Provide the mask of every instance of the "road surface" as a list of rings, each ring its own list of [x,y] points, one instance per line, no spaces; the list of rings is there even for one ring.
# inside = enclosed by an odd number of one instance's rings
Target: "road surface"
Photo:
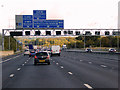
[[[80,89],[85,88],[91,89],[98,88],[113,88],[115,90],[114,88],[119,88],[118,87],[118,55],[114,54],[100,54],[88,53],[68,52],[62,51],[60,56],[54,55],[56,56],[52,56],[50,61],[52,65],[42,64],[34,66],[33,63],[33,57],[25,56],[23,54],[15,55],[9,57],[5,59],[1,62],[0,63],[2,63],[2,87],[5,88],[82,88]]]

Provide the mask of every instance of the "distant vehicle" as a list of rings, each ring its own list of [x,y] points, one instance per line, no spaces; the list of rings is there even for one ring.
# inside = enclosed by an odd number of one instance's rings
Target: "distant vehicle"
[[[30,51],[29,53],[29,49],[26,49],[24,52],[24,56],[27,55],[29,55]]]
[[[68,46],[64,45],[62,46],[62,50],[67,49],[67,47]]]
[[[61,50],[60,46],[58,45],[53,45],[51,48],[51,56],[54,54],[56,54],[60,56]]]
[[[112,53],[116,52],[116,49],[112,48],[111,49],[110,47],[109,52]]]
[[[46,64],[50,65],[50,56],[47,51],[44,51],[36,53],[35,57],[34,58],[34,65],[36,65],[38,63],[48,63]]]
[[[36,54],[34,50],[32,51],[30,51],[29,56],[29,57],[34,56],[36,55],[34,54]]]
[[[30,50],[34,49],[32,44],[29,44],[29,49],[32,49]]]
[[[47,51],[51,56],[51,48],[48,48]]]
[[[84,51],[88,52],[92,52],[92,49],[88,48]]]

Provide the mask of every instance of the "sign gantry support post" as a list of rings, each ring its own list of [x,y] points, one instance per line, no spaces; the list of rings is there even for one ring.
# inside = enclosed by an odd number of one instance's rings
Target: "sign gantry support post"
[[[2,52],[4,49],[4,29],[2,29]]]

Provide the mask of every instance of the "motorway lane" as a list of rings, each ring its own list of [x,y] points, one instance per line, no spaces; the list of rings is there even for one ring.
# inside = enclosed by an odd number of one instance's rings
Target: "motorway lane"
[[[1,60],[3,61],[2,66],[2,77],[3,87],[5,83],[6,84],[9,80],[9,77],[12,73],[17,71],[17,69],[23,65],[20,65],[24,63],[24,60],[25,62],[28,58],[28,56],[25,56],[24,58],[23,54],[19,54],[21,55],[17,55],[17,58],[16,55],[12,57],[5,59]]]
[[[117,62],[111,61],[111,59],[108,63],[104,63],[108,60],[107,58],[115,59],[113,58],[117,56],[112,56],[106,57],[108,56],[103,57],[105,60],[106,61],[102,60],[102,56],[91,54],[68,52],[62,52],[60,58],[59,56],[55,56],[51,57],[51,65],[40,65],[34,66],[33,63],[33,58],[30,58],[26,56],[24,58],[23,54],[21,57],[18,57],[14,60],[9,61],[9,63],[3,63],[3,68],[7,68],[4,70],[3,77],[8,79],[9,75],[5,73],[10,73],[9,71],[9,67],[6,66],[14,67],[10,69],[11,73],[14,73],[13,77],[9,78],[5,84],[4,82],[5,79],[3,79],[3,88],[91,88],[89,87],[98,88],[117,88],[118,86],[117,70],[106,67],[103,67],[99,65],[99,64],[103,63],[109,65],[114,65],[109,67],[117,67]],[[21,70],[17,71],[17,68],[20,67],[21,65]],[[26,65],[22,66],[23,62]],[[100,57],[100,59],[99,59],[96,57]],[[84,61],[79,61],[82,60]],[[91,62],[93,63],[88,63]]]
[[[33,58],[31,58],[21,69],[20,71],[15,73],[15,76],[9,80],[9,82],[2,88],[86,88],[82,82],[74,77],[73,77],[66,72],[62,72],[64,71],[56,65],[51,62],[51,65],[46,65],[46,64],[34,66],[33,63]]]
[[[69,70],[74,73],[74,74],[76,77],[77,78],[80,80],[90,84],[92,87],[97,88],[117,88],[118,86],[118,71],[116,70],[112,70],[111,68],[105,67],[100,66],[100,65],[99,61],[97,64],[93,62],[97,62],[97,60],[99,60],[98,58],[94,58],[96,57],[91,54],[94,59],[98,59],[96,60],[91,59],[90,55],[88,54],[84,55],[86,54],[77,53],[73,52],[63,52],[61,56],[62,57],[56,58],[58,57],[53,57],[53,60],[61,66],[64,66],[64,70],[65,69],[68,71]],[[103,64],[105,62],[102,62],[103,60],[102,61],[100,60]],[[116,66],[118,65],[116,62]],[[93,63],[90,63],[88,62],[92,62]],[[82,56],[82,60],[81,58]],[[77,58],[78,57],[80,58]]]
[[[107,70],[109,67],[110,70],[114,70],[118,71],[118,55],[114,54],[115,55],[110,54],[108,55],[104,54],[100,54],[86,53],[80,53],[74,52],[70,53],[70,52],[68,53],[72,55],[69,55],[69,58],[75,60],[82,60],[82,62],[89,63],[89,62],[93,64],[98,66],[102,65],[107,66]]]

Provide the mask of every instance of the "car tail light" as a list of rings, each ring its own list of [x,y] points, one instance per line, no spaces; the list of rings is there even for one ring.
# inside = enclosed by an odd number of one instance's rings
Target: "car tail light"
[[[60,50],[59,50],[60,52],[62,51]]]
[[[32,53],[28,54],[31,55],[31,54]]]
[[[35,56],[35,59],[37,59],[37,56]]]
[[[48,54],[47,59],[49,59],[49,55]]]
[[[53,52],[53,50],[50,51]]]

